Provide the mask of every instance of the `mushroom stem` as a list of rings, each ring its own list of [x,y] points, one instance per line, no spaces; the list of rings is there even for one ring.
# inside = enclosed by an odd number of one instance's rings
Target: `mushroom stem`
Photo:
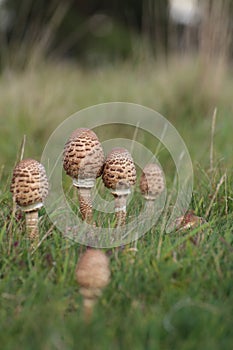
[[[145,207],[146,215],[148,216],[152,216],[154,211],[154,205],[155,207],[154,198],[153,200],[151,199],[147,199],[145,203]]]
[[[96,302],[96,301],[97,300],[93,299],[84,298],[83,302],[84,314],[85,321],[88,322],[91,320],[93,312],[94,306]]]
[[[91,188],[78,187],[78,197],[80,210],[83,221],[84,220],[88,223],[92,223],[93,217],[92,209],[92,205]]]
[[[126,210],[127,196],[129,195],[120,195],[114,194],[115,200],[115,209],[116,223],[116,227],[123,226],[125,225],[126,221]]]
[[[85,287],[81,288],[80,292],[83,297],[83,303],[84,317],[87,322],[89,322],[92,316],[94,307],[96,303],[98,298],[101,294],[101,289],[99,288],[83,288]]]
[[[38,210],[34,210],[34,211],[27,212],[25,213],[26,221],[26,228],[28,236],[31,242],[32,241],[38,241],[39,239],[38,219]]]

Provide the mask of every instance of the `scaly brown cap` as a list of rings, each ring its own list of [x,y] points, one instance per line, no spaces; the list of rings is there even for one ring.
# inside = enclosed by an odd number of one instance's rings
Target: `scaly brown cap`
[[[13,172],[13,176],[11,184],[11,191],[17,204],[26,212],[30,212],[43,206],[43,202],[48,194],[48,182],[44,166],[37,161],[32,159],[24,159],[17,164]]]
[[[104,183],[107,188],[111,189],[112,193],[124,192],[128,193],[130,187],[134,185],[136,181],[136,169],[132,157],[126,148],[114,148],[108,155],[106,159],[102,177]]]
[[[78,128],[71,134],[69,139],[65,145],[63,157],[63,166],[66,174],[72,177],[75,186],[86,187],[94,187],[94,180],[101,175],[104,163],[104,154],[102,146],[98,139],[96,135],[92,130],[85,128]]]
[[[164,178],[163,173],[161,169],[157,164],[156,164],[151,163],[147,164],[143,170],[143,172],[140,179],[140,189],[142,194],[146,199],[153,200],[161,193],[162,193],[165,187]]]
[[[77,265],[76,270],[76,274],[77,280],[81,287],[87,289],[101,289],[105,287],[109,282],[110,276],[109,261],[106,255],[102,251],[93,249],[88,249],[81,257]]]

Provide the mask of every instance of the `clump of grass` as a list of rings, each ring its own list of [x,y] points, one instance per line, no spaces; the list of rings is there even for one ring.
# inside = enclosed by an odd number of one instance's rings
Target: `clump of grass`
[[[194,246],[184,235],[181,242],[186,241],[186,249],[180,250],[175,263],[171,251],[176,250],[179,239],[175,232],[163,235],[159,261],[156,255],[161,227],[161,222],[137,242],[137,252],[119,251],[110,255],[112,280],[104,292],[95,309],[92,320],[88,326],[84,325],[82,313],[82,302],[75,279],[75,265],[84,248],[64,239],[58,231],[53,227],[44,213],[40,212],[42,235],[46,236],[36,250],[30,254],[25,238],[24,227],[19,219],[11,218],[11,199],[8,192],[1,196],[1,210],[0,214],[1,240],[0,251],[1,277],[0,292],[1,296],[0,321],[2,329],[1,342],[5,349],[13,348],[20,338],[20,348],[30,348],[32,337],[35,348],[56,347],[73,348],[78,343],[81,348],[90,347],[97,343],[97,348],[107,348],[114,342],[116,347],[163,348],[174,348],[206,346],[217,350],[221,345],[228,349],[232,341],[231,331],[233,298],[231,290],[232,282],[232,236],[231,229],[233,221],[232,212],[232,198],[231,177],[225,185],[220,187],[209,215],[209,224],[212,231],[199,246]],[[204,182],[200,181],[199,186],[194,193],[193,210],[200,215],[204,215],[217,188],[206,188]],[[221,208],[227,199],[227,212]],[[9,250],[9,234],[12,234],[12,242]],[[205,175],[200,173],[199,178],[205,180]]]

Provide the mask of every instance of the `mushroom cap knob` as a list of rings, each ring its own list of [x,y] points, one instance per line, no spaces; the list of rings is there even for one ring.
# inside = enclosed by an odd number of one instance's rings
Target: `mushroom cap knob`
[[[63,156],[63,166],[66,174],[73,178],[74,185],[84,187],[90,187],[94,186],[94,180],[101,175],[104,163],[104,154],[102,146],[96,134],[92,130],[85,128],[78,128],[71,134],[68,140],[65,145]]]
[[[161,193],[162,193],[165,187],[164,175],[161,169],[157,164],[150,163],[148,164],[147,164],[143,170],[143,172],[140,179],[140,189],[142,194],[146,199],[153,200]]]
[[[17,204],[26,212],[29,212],[37,209],[43,206],[43,202],[48,194],[48,180],[46,174],[45,169],[43,165],[37,161],[33,159],[24,159],[17,164],[14,170],[11,185],[11,191]]]
[[[102,251],[94,249],[88,249],[80,258],[76,268],[76,277],[78,282],[82,288],[91,289],[101,289],[105,287],[109,282],[110,278],[109,259]]]
[[[130,187],[134,185],[136,181],[136,170],[134,162],[132,157],[128,150],[124,148],[114,148],[108,155],[106,159],[102,177],[104,183],[106,187],[112,190],[112,192],[117,194],[125,192],[125,194],[129,193]]]

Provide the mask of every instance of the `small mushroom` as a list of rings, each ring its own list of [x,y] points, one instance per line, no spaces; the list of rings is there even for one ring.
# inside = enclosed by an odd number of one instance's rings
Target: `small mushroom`
[[[190,210],[184,215],[180,217],[176,218],[175,223],[176,228],[178,232],[184,233],[195,229],[199,227],[200,227],[200,231],[195,234],[197,235],[190,237],[190,241],[195,245],[199,245],[204,239],[204,233],[205,233],[201,226],[208,223],[207,222],[203,217],[196,216],[192,210]]]
[[[126,206],[127,198],[131,191],[131,187],[135,184],[136,180],[136,170],[134,162],[130,154],[127,149],[123,148],[114,148],[108,155],[106,159],[102,177],[105,185],[111,192],[115,198],[115,207],[116,221],[116,225],[119,226],[125,225],[126,219]]]
[[[14,200],[21,209],[21,210],[25,212],[26,222],[26,229],[28,233],[29,239],[34,242],[38,241],[39,237],[38,220],[38,211],[43,205],[44,200],[48,194],[48,182],[44,166],[37,161],[33,159],[24,159],[17,164],[13,172],[13,176],[11,184],[11,191],[13,195]]]
[[[142,194],[146,201],[146,211],[149,215],[153,214],[154,206],[154,202],[157,197],[164,191],[165,187],[164,175],[161,169],[158,165],[153,163],[149,163],[144,167],[143,172],[140,179],[140,189]]]
[[[110,279],[110,275],[109,262],[108,258],[102,251],[93,249],[87,249],[78,262],[76,269],[76,275],[77,281],[81,287],[80,292],[83,297],[83,302],[85,317],[88,322],[92,314],[94,305],[101,294],[104,287],[109,283]]]
[[[63,159],[63,166],[66,173],[68,175],[73,179],[73,185],[78,188],[78,197],[80,210],[82,219],[90,223],[92,222],[92,205],[91,190],[95,184],[96,178],[101,175],[104,163],[104,154],[103,149],[96,135],[92,130],[84,128],[77,128],[71,135],[65,145]]]

